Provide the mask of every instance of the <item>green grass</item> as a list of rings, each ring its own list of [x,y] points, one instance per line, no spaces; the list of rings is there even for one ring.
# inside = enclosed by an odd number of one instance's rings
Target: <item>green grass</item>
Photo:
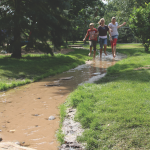
[[[73,52],[71,52],[65,55],[63,54],[56,54],[55,57],[51,57],[51,55],[39,54],[30,54],[24,55],[22,59],[9,58],[11,57],[9,56],[0,56],[0,65],[1,63],[0,70],[0,90],[6,90],[6,89],[21,85],[28,84],[26,83],[34,82],[46,77],[55,75],[61,73],[77,66],[84,63],[89,59],[92,59],[92,57],[88,57],[88,51],[86,50],[76,50]]]
[[[67,100],[67,105],[77,108],[77,113],[75,117],[75,120],[80,122],[85,131],[81,137],[78,137],[78,141],[85,143],[87,143],[87,150],[106,150],[113,149],[120,150],[124,149],[139,150],[150,149],[150,89],[150,69],[142,68],[138,70],[133,70],[139,67],[143,67],[150,64],[150,53],[145,53],[142,45],[138,44],[123,44],[117,45],[117,51],[122,53],[127,54],[127,58],[118,62],[113,66],[108,68],[106,76],[94,84],[85,84],[79,87],[71,94]]]
[[[118,42],[117,46],[117,50],[118,48],[117,52],[125,54],[128,56],[130,56],[134,54],[134,57],[136,52],[136,55],[141,55],[143,53],[145,54],[144,48],[142,44],[138,43],[134,44],[130,43],[128,44],[119,44]],[[85,49],[89,49],[89,43],[87,40],[85,45],[83,41],[77,41],[76,43],[75,41],[74,45],[79,45],[83,46]],[[109,47],[108,45],[107,47],[107,51],[111,52],[112,50],[111,51],[110,41],[108,40]],[[101,50],[100,49],[100,48],[98,41],[96,47],[97,51]],[[68,45],[72,45],[74,44],[70,42],[69,43],[68,41]]]
[[[56,137],[57,135],[57,139],[60,143],[61,144],[65,143],[64,142],[64,136],[65,136],[61,129],[63,125],[63,122],[66,116],[66,106],[62,104],[59,109],[60,109],[60,123],[59,127],[60,127],[57,132]]]

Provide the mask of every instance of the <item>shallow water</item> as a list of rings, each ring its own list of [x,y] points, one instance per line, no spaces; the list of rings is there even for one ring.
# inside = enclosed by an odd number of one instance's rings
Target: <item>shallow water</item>
[[[57,150],[59,145],[57,142],[55,134],[59,126],[59,120],[60,122],[59,113],[59,108],[58,110],[59,105],[63,103],[66,99],[69,94],[79,85],[87,82],[92,83],[96,81],[105,76],[108,67],[114,65],[118,61],[126,57],[125,55],[120,54],[114,59],[111,53],[108,53],[108,56],[103,55],[101,60],[98,55],[95,60],[89,61],[85,64],[58,75],[46,78],[38,82],[33,83],[20,87],[18,87],[8,91],[0,93],[0,137],[2,137],[4,142],[10,141],[15,142],[19,141],[20,143],[25,142],[22,145],[28,146],[35,149],[40,150]],[[53,116],[57,119],[52,120],[48,120],[49,116]]]

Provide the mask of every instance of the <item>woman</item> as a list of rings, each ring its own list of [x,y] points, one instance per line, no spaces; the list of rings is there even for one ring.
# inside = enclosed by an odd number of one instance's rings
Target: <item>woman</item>
[[[111,23],[109,23],[108,27],[110,27],[108,28],[112,30],[110,33],[110,40],[111,44],[112,52],[114,59],[116,56],[116,45],[118,37],[119,33],[118,35],[118,30],[117,29],[125,25],[126,23],[125,21],[122,25],[118,25],[117,21],[116,23],[116,18],[114,17],[112,17]]]
[[[99,22],[98,32],[99,36],[99,40],[98,38],[100,46],[100,58],[102,55],[103,47],[104,45],[104,52],[107,57],[106,49],[107,47],[107,30],[110,34],[109,29],[107,25],[105,25],[105,22],[104,18],[101,18]]]

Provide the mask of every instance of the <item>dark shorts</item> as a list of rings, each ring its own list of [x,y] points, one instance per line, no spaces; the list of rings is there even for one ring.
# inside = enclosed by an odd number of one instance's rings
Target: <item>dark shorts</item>
[[[96,51],[96,47],[97,41],[91,40],[89,42],[90,47],[93,47],[93,50]]]

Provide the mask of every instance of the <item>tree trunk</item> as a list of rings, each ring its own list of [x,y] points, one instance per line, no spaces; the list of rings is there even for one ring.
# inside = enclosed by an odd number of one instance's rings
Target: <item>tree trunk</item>
[[[31,18],[33,21],[31,27],[29,36],[28,40],[29,42],[28,47],[33,48],[34,43],[35,45],[35,40],[33,39],[34,35],[34,27],[36,23],[36,16],[35,16]]]
[[[15,24],[14,29],[14,37],[13,50],[12,57],[15,58],[21,58],[21,39],[20,35],[21,29],[19,22],[20,18],[20,0],[15,0],[15,11],[14,18],[15,16],[14,22],[14,26]]]

